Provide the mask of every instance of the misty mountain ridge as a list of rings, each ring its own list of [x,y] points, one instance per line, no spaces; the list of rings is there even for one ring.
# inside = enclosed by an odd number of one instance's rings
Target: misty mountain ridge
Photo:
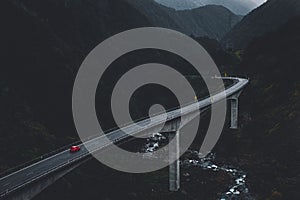
[[[173,8],[177,10],[183,10],[192,9],[208,5],[219,5],[223,6],[227,8],[236,14],[241,15],[245,15],[258,6],[257,3],[254,2],[250,0],[154,0],[157,2],[168,7]]]
[[[201,37],[206,36],[212,39],[220,40],[224,37],[226,33],[230,31],[242,18],[242,16],[236,15],[226,8],[222,6],[212,5],[205,6],[190,10],[183,10],[177,11],[174,9],[161,5],[153,0],[128,0],[126,1],[138,10],[154,25],[158,27],[162,27],[171,29],[179,31],[188,35],[192,35],[196,37]]]

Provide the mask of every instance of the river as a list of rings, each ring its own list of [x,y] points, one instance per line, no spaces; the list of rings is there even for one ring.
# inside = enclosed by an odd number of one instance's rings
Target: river
[[[222,191],[219,200],[234,200],[238,199],[249,200],[256,200],[251,194],[247,186],[247,173],[242,169],[237,168],[233,166],[229,163],[220,165],[216,163],[216,153],[209,153],[206,157],[202,158],[199,154],[199,152],[191,149],[189,149],[181,159],[180,162],[181,167],[189,168],[196,167],[200,170],[207,170],[215,172],[219,172],[221,171],[229,175],[232,179],[234,184],[229,184],[227,187],[227,191]],[[153,136],[147,139],[147,142],[142,150],[143,152],[148,153],[148,158],[155,155],[155,150],[156,150],[168,142],[167,138],[159,133],[155,133]],[[220,193],[217,190],[216,193]]]

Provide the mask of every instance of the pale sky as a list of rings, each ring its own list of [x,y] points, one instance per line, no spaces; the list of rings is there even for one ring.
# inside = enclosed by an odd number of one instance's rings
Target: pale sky
[[[265,2],[267,1],[265,0],[251,0],[254,2],[259,5],[260,5]]]

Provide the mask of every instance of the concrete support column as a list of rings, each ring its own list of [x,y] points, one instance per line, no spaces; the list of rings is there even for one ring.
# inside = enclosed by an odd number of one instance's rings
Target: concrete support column
[[[174,163],[170,162],[169,169],[169,190],[172,191],[178,191],[180,187],[180,168],[179,163],[180,165],[179,158],[180,153],[179,138],[179,131],[168,132],[169,141],[170,143],[173,139],[174,141],[173,145],[169,145],[169,159],[172,160],[176,160]]]
[[[231,100],[230,98],[231,104],[231,127],[229,128],[233,129],[237,129],[238,127],[238,102],[239,104],[238,98],[232,98]]]
[[[229,98],[231,105],[231,124],[230,128],[233,129],[237,129],[238,127],[238,120],[239,104],[239,97],[242,91],[240,91]]]

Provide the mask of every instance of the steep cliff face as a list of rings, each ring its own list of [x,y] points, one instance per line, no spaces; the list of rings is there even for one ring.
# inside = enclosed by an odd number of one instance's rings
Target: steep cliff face
[[[150,22],[156,26],[173,29],[177,30],[189,35],[193,35],[197,37],[201,37],[206,36],[210,38],[220,40],[234,25],[240,21],[242,17],[234,14],[229,10],[224,7],[214,5],[206,6],[190,10],[177,11],[175,10],[161,5],[152,0],[146,0],[142,1],[138,0],[126,0],[133,6],[142,13],[143,13]]]
[[[228,33],[226,35],[222,41],[225,46],[236,48],[244,48],[255,38],[261,36],[266,33],[275,30],[279,27],[285,23],[290,19],[300,14],[300,0],[269,0],[269,1],[253,11],[251,13],[244,17],[242,21],[240,22]]]

